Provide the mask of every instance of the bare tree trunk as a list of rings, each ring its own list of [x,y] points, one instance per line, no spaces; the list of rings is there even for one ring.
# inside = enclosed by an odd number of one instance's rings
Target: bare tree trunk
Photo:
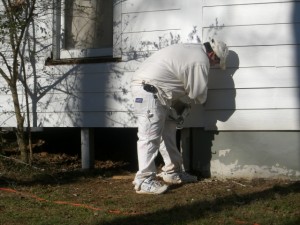
[[[21,106],[19,101],[17,81],[21,78],[21,74],[19,74],[21,67],[21,71],[25,71],[25,68],[23,59],[24,55],[20,55],[20,48],[26,37],[24,36],[26,31],[34,16],[34,12],[36,0],[1,0],[5,11],[6,20],[0,22],[4,25],[0,27],[5,30],[2,31],[2,35],[6,35],[11,49],[12,55],[12,63],[10,64],[7,59],[5,55],[0,52],[0,55],[4,62],[8,70],[7,75],[0,67],[0,73],[7,82],[10,90],[13,101],[17,126],[16,130],[16,134],[18,145],[21,155],[21,160],[26,163],[30,162],[29,152],[27,147],[25,131],[24,130],[24,116],[21,110]],[[26,96],[26,103],[28,108],[28,100]],[[27,95],[27,86],[25,86],[26,95]],[[20,65],[20,57],[21,59],[22,65]],[[28,122],[28,123],[30,127],[30,123]]]
[[[29,163],[29,152],[27,148],[25,135],[24,130],[24,118],[22,115],[21,109],[20,107],[16,84],[15,83],[10,85],[10,88],[12,95],[14,106],[15,113],[17,122],[16,134],[19,150],[20,150],[21,160],[26,163]]]
[[[29,152],[26,143],[26,141],[23,129],[23,127],[17,127],[17,129],[16,134],[19,148],[20,152],[21,161],[23,161],[25,163],[29,164],[30,162]]]

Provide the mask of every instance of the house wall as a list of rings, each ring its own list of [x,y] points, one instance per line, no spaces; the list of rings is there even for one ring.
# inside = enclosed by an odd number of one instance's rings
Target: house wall
[[[242,131],[208,131],[198,128],[189,128],[181,131],[182,152],[184,157],[186,171],[187,170],[195,172],[202,177],[237,178],[245,178],[249,179],[256,178],[261,178],[300,179],[300,156],[299,152],[300,146],[300,132],[280,131]]]
[[[194,170],[204,176],[215,176],[225,178],[235,177],[250,178],[284,178],[299,179],[300,164],[299,101],[300,93],[299,86],[300,82],[299,69],[299,49],[300,35],[298,26],[300,5],[300,1],[242,1],[222,1],[205,1],[203,8],[203,37],[213,34],[223,39],[230,47],[231,53],[236,53],[235,57],[229,58],[229,69],[225,74],[221,74],[222,71],[214,71],[210,74],[208,102],[204,109],[198,109],[199,114],[204,113],[204,129],[196,128],[183,129],[182,134],[182,149],[187,169]],[[189,122],[194,123],[193,119]]]
[[[253,0],[238,1],[234,0],[183,0],[124,0],[117,3],[117,10],[121,12],[120,17],[114,19],[121,27],[118,35],[113,38],[116,43],[116,55],[121,56],[121,62],[62,65],[45,65],[46,58],[50,56],[52,49],[52,10],[39,17],[39,23],[35,24],[35,29],[31,28],[37,40],[42,40],[35,43],[36,61],[28,61],[29,82],[31,86],[31,125],[39,127],[135,127],[135,119],[132,113],[132,103],[130,89],[131,76],[143,61],[152,53],[171,44],[186,42],[202,42],[208,40],[209,36],[219,37],[229,45],[228,69],[224,72],[217,69],[210,69],[208,101],[205,107],[199,105],[195,106],[185,124],[185,132],[190,133],[190,128],[197,129],[201,133],[202,128],[209,132],[217,131],[221,132],[234,131],[233,135],[244,135],[241,131],[252,131],[253,135],[260,134],[256,139],[260,141],[259,137],[268,135],[268,131],[290,131],[286,134],[298,135],[300,124],[300,89],[299,67],[300,61],[299,50],[300,34],[299,30],[300,14],[300,1],[270,0],[257,1]],[[16,126],[12,103],[4,87],[4,81],[0,79],[0,127]],[[214,146],[225,145],[218,150],[231,149],[229,141],[224,141],[221,134],[215,137]],[[268,146],[269,161],[276,161],[282,150]],[[295,138],[291,138],[291,146],[295,146],[294,153],[300,155]],[[184,148],[188,149],[198,144],[188,142]],[[282,140],[281,133],[271,136],[278,140]],[[247,149],[249,143],[245,142],[238,147]],[[19,95],[25,107],[24,91]],[[287,167],[289,158],[285,158]]]
[[[242,3],[233,0],[229,1],[204,1],[192,0],[186,1],[154,0],[146,3],[142,0],[126,0],[117,5],[119,11],[121,7],[121,35],[115,40],[121,43],[122,62],[45,66],[46,58],[50,56],[52,49],[52,14],[48,13],[44,17],[44,21],[40,18],[39,29],[35,28],[35,35],[39,38],[44,38],[43,44],[36,44],[37,62],[34,69],[32,63],[28,63],[28,74],[32,73],[31,86],[32,93],[31,100],[32,123],[36,126],[55,127],[135,127],[135,120],[132,114],[132,103],[130,91],[130,82],[132,74],[145,59],[154,52],[168,45],[183,42],[197,42],[206,41],[209,36],[219,37],[229,44],[230,54],[228,61],[228,69],[225,73],[217,69],[212,69],[210,75],[208,101],[206,107],[194,106],[190,117],[186,123],[186,127],[204,127],[209,130],[299,130],[300,125],[299,96],[299,58],[297,54],[299,50],[299,15],[295,12],[299,7],[300,1],[246,1]],[[3,90],[0,95],[1,126],[14,126],[13,107],[9,96]],[[21,100],[25,103],[23,96],[20,92]],[[0,86],[6,85],[2,81]]]

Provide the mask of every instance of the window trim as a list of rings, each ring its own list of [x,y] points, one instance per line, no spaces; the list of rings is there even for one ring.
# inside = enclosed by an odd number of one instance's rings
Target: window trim
[[[88,49],[79,49],[69,50],[63,49],[63,44],[64,20],[64,11],[65,3],[64,5],[65,0],[53,0],[53,36],[52,40],[53,44],[52,55],[52,60],[65,60],[69,62],[73,58],[77,63],[82,61],[86,62],[88,58],[106,58],[104,59],[110,58],[112,59],[121,58],[121,24],[122,0],[113,0],[113,46],[110,48]]]

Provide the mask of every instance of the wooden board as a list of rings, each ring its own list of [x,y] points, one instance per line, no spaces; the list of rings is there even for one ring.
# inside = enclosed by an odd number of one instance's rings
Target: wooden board
[[[247,110],[225,111],[206,111],[206,115],[205,120],[206,121],[205,128],[208,130],[242,130],[240,131],[247,130],[300,130],[300,119],[299,117],[300,113],[300,109],[279,109],[277,110]]]
[[[238,110],[241,109],[290,109],[300,109],[300,103],[299,99],[300,89],[298,88],[266,88],[262,89],[246,89],[210,90],[208,93],[208,98],[207,103],[204,107],[208,110],[212,110],[216,109],[218,110],[229,109],[227,110],[234,109]]]
[[[203,27],[218,26],[233,26],[244,25],[279,24],[296,23],[300,22],[300,17],[299,13],[294,12],[294,9],[299,9],[300,2],[292,2],[289,1],[285,2],[263,4],[259,4],[231,5],[230,4],[215,6],[203,7]]]
[[[217,29],[207,27],[203,29],[203,36],[204,40],[208,40],[208,37],[212,36],[225,41],[227,45],[232,46],[260,46],[283,45],[293,45],[300,44],[300,39],[296,38],[300,36],[300,24],[269,24],[267,25],[262,25],[240,26],[234,26],[224,27]]]
[[[185,127],[205,127],[206,130],[237,130],[241,131],[246,130],[300,130],[300,121],[299,117],[300,113],[300,109],[262,110],[229,110],[207,111],[200,113],[195,109],[185,123]],[[129,112],[71,112],[67,113],[38,113],[36,122],[30,121],[34,126],[47,127],[136,127],[136,121],[134,116]],[[15,119],[13,115],[8,113],[4,114],[0,112],[0,123],[1,127],[10,127],[15,126]]]
[[[135,33],[126,33],[122,35],[122,50],[123,54],[129,53],[132,52],[143,52],[147,53],[147,51],[156,51],[163,48],[175,43],[179,41],[181,42],[182,35],[181,34],[181,30],[166,30],[162,31],[145,32]]]
[[[253,67],[251,68],[238,68],[240,69],[233,68],[229,68],[225,71],[219,70],[211,70],[209,76],[209,81],[208,85],[210,89],[229,89],[234,87],[237,88],[258,88],[291,87],[300,87],[299,76],[300,72],[298,67]]]
[[[240,5],[257,4],[262,4],[276,3],[283,3],[287,1],[283,0],[242,0],[244,1],[236,0],[203,0],[203,4],[206,6],[212,6],[229,5]],[[294,2],[299,2],[299,0],[294,0]]]
[[[180,9],[181,7],[182,1],[166,0],[153,0],[145,2],[144,0],[127,0],[122,2],[122,10],[124,14],[127,13],[145,12],[150,11],[158,11],[176,9]]]
[[[237,54],[239,67],[287,67],[300,66],[300,57],[297,55],[300,51],[300,46],[284,45],[279,46],[258,46],[236,47],[231,47],[230,50],[234,52],[232,53]],[[227,63],[229,67],[236,67],[237,61],[232,61],[229,59]]]
[[[181,11],[179,10],[173,10],[169,11],[155,11],[139,13],[125,14],[122,18],[122,25],[123,33],[136,32],[156,31],[167,30],[178,30],[181,28],[180,23],[181,25],[181,20],[180,15]]]

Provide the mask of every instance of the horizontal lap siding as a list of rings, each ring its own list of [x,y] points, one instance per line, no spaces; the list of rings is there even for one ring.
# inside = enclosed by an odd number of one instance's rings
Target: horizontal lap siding
[[[239,62],[239,67],[284,67],[291,66],[298,67],[300,63],[300,60],[296,53],[300,51],[300,46],[295,45],[295,46],[286,45],[286,46],[280,45],[282,46],[258,46],[236,47],[231,47],[230,49],[238,54]],[[229,60],[228,66],[231,66],[230,58]]]
[[[100,111],[96,112],[84,112],[67,112],[47,113],[45,112],[41,113],[37,113],[37,126],[48,127],[135,127],[136,122],[134,117],[131,112],[126,111],[124,112],[120,111],[116,112],[111,111],[111,112],[107,111],[107,112]],[[0,121],[3,126],[13,126],[10,124],[15,124],[15,117],[13,113],[6,113],[4,118],[1,114]],[[29,115],[33,116],[32,114]]]
[[[123,34],[122,43],[122,48],[123,54],[129,53],[134,51],[139,52],[156,51],[161,48],[170,44],[171,44],[172,41],[176,41],[179,36],[180,38],[181,32],[181,30],[171,29],[170,30],[158,31],[141,32],[135,33],[127,33]]]
[[[234,68],[229,68],[225,71],[217,70],[212,70],[209,79],[209,84],[208,82],[209,89],[231,89],[234,87],[238,89],[243,88],[275,88],[273,87],[284,88],[290,87],[292,88],[299,87],[299,82],[297,82],[299,75],[297,67],[252,67],[248,68],[240,68],[237,70]]]
[[[195,106],[192,112],[190,117],[186,120],[185,127],[205,127],[206,130],[215,130],[217,129],[221,131],[234,130],[238,131],[253,130],[259,131],[260,130],[299,130],[298,125],[300,122],[299,116],[300,110],[298,109],[276,109],[270,110],[266,109],[252,110],[205,110],[200,106]],[[197,120],[194,118],[198,118]]]
[[[300,17],[298,12],[295,16],[294,8],[300,8],[300,2],[265,1],[261,2],[255,1],[220,1],[205,1],[203,9],[203,39],[213,36],[224,40],[229,46],[231,54],[228,60],[228,70],[224,72],[212,69],[209,80],[209,90],[208,101],[203,113],[205,120],[204,126],[209,130],[217,129],[222,130],[300,130],[299,117],[300,113],[299,68],[300,64],[299,53],[300,31],[299,27]]]
[[[232,4],[228,1],[227,5],[208,6],[204,6],[203,13],[203,27],[208,27],[215,23],[216,19],[218,20],[220,26],[224,25],[227,26],[240,26],[251,25],[274,24],[278,24],[295,23],[300,22],[300,17],[299,13],[293,16],[294,11],[293,10],[297,7],[299,7],[300,2],[284,1],[276,3],[256,3],[242,4],[236,5]]]
[[[157,0],[152,1],[134,0],[125,1],[123,5],[122,24],[122,53],[123,51],[122,59],[125,61],[131,61],[137,60],[141,62],[152,53],[173,43],[176,42],[181,35],[182,13],[180,1],[168,0],[161,1]]]
[[[32,109],[35,109],[36,114],[31,122],[35,126],[63,127],[66,126],[86,126],[85,122],[92,124],[91,120],[96,115],[100,116],[94,126],[99,127],[107,126],[104,113],[121,112],[121,119],[124,112],[128,112],[131,106],[130,87],[131,73],[124,73],[124,66],[113,63],[111,64],[84,64],[80,65],[47,67],[48,72],[39,75],[37,88],[39,89],[35,96],[29,99],[30,103],[30,110],[32,115]],[[10,95],[0,94],[0,126],[15,126],[15,118],[12,116],[13,108],[12,100]],[[24,93],[20,93],[20,102],[25,105]],[[79,119],[79,115],[83,115],[84,119]],[[90,114],[93,115],[90,119],[86,119]],[[31,83],[30,78],[27,83]],[[114,113],[115,121],[117,117]],[[114,124],[118,127],[118,122]],[[22,110],[25,111],[25,106]]]
[[[171,9],[180,9],[181,5],[181,1],[171,0],[153,0],[149,1],[141,0],[125,0],[127,1],[123,1],[122,10],[122,11],[124,14],[129,13],[138,13],[150,11],[163,11],[161,10],[167,11]]]
[[[220,28],[217,33],[217,36],[222,37],[226,37],[226,43],[231,46],[261,46],[284,45],[292,45],[299,44],[300,40],[296,39],[295,35],[299,36],[300,32],[300,24],[269,24],[267,25],[258,25],[236,26],[228,26],[230,27],[225,26]],[[206,26],[203,30],[203,35],[204,37],[208,36],[212,33],[212,29]]]
[[[281,0],[242,0],[244,1],[238,0],[203,0],[204,5],[207,6],[214,6],[227,5],[231,4],[232,5],[251,4],[261,4],[278,3],[276,2],[281,3],[285,1]],[[294,2],[300,2],[300,0],[294,0]],[[286,0],[289,2],[292,2],[288,0]]]
[[[166,11],[154,11],[138,13],[132,13],[124,14],[122,18],[122,23],[123,31],[124,33],[135,32],[135,33],[151,31],[157,31],[174,29],[176,30],[180,29],[180,18],[179,16],[180,12],[179,8],[174,10]]]
[[[266,109],[264,110],[246,110],[226,111],[207,111],[211,115],[206,118],[205,125],[207,130],[215,130],[217,126],[219,130],[237,130],[241,131],[246,130],[299,130],[300,118],[299,120],[300,109],[282,109],[270,110]],[[226,118],[230,116],[229,120]]]
[[[130,109],[132,100],[130,89],[131,73],[126,73],[112,66],[100,67],[96,65],[90,65],[70,67],[62,67],[58,70],[52,71],[52,76],[45,75],[40,77],[38,80],[38,87],[39,88],[37,95],[29,99],[31,106],[36,104],[36,112],[41,113],[57,113],[84,112],[127,111]],[[11,95],[0,94],[0,112],[9,112],[13,111],[11,99]],[[24,95],[20,95],[21,102],[25,105]]]
[[[249,109],[247,110],[258,109],[300,109],[300,103],[298,97],[298,88],[270,88],[268,89],[255,89],[255,92],[251,89],[222,90],[211,90],[208,95],[208,99],[207,103],[205,107],[207,110],[211,110],[215,109],[220,110],[224,109],[228,110],[233,109],[238,110]]]
[[[209,77],[209,88],[208,101],[205,108],[198,105],[194,106],[190,116],[186,122],[186,126],[197,127],[206,127],[206,129],[233,130],[299,130],[299,54],[299,26],[300,18],[299,13],[291,17],[294,7],[299,7],[300,2],[262,1],[211,0],[207,1],[191,0],[187,1],[169,0],[129,0],[122,3],[122,62],[114,63],[49,66],[45,67],[46,72],[40,75],[38,80],[40,89],[32,104],[36,102],[36,125],[55,127],[71,126],[100,127],[131,127],[136,126],[134,117],[132,113],[132,102],[130,88],[130,82],[132,74],[149,55],[161,48],[173,43],[192,41],[187,39],[193,26],[197,27],[200,39],[205,40],[210,34],[215,34],[225,40],[234,54],[228,60],[228,68],[225,72],[217,69],[212,69]],[[11,113],[13,109],[8,96],[1,94],[0,99],[0,125],[13,126],[15,120]],[[217,22],[218,30],[213,30]],[[44,66],[42,61],[38,66]]]
[[[61,127],[68,126],[101,127],[133,127],[137,125],[133,122],[135,118],[132,114],[132,101],[130,89],[130,84],[132,73],[137,69],[140,64],[151,53],[148,51],[155,51],[168,45],[173,43],[180,34],[181,1],[167,0],[162,1],[158,0],[147,1],[141,0],[129,0],[127,1],[122,1],[121,28],[122,33],[121,38],[122,62],[114,63],[68,65],[51,66],[47,66],[45,73],[39,74],[38,85],[39,90],[36,97],[29,101],[31,106],[35,108],[35,113],[30,113],[35,119],[34,125],[39,126]],[[9,124],[15,124],[15,120],[11,113],[13,110],[9,96],[0,95],[0,105],[5,104],[5,108],[0,108],[0,125],[5,126],[12,126]],[[141,57],[134,57],[135,52],[141,52]],[[24,102],[24,95],[20,95],[21,102]],[[115,37],[117,41],[121,37]],[[10,104],[6,104],[7,100]]]
[[[223,90],[210,90],[208,96],[208,100],[205,107],[206,110],[229,110],[233,109],[237,110],[250,109],[248,110],[257,109],[299,109],[298,92],[298,88],[271,88],[269,89],[256,89],[255,93],[251,89]],[[81,112],[114,111],[132,111],[132,101],[131,92],[115,91],[113,92],[105,92],[101,93],[97,92],[80,92],[68,95],[61,93],[49,93],[43,98],[43,102],[36,103],[38,104],[37,112],[45,112],[49,113],[62,112]],[[9,101],[9,96],[0,95],[0,104],[3,105]]]

